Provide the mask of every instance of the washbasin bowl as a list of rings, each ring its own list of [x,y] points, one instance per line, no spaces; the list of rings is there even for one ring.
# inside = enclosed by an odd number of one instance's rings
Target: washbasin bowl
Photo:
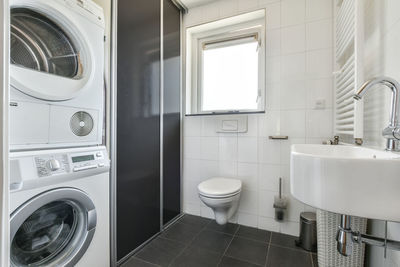
[[[393,221],[400,222],[400,154],[355,146],[337,145],[317,145],[305,144],[303,145],[292,145],[291,150],[290,176],[291,188],[291,194],[299,201],[319,209],[341,214],[363,217],[373,219]]]

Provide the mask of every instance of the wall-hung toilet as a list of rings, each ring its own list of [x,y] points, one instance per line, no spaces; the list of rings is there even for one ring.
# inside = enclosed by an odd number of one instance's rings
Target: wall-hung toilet
[[[229,178],[216,177],[204,181],[198,185],[199,196],[203,203],[209,207],[214,211],[216,222],[221,225],[226,224],[230,218],[234,215],[237,210],[239,203],[242,184],[241,180]]]

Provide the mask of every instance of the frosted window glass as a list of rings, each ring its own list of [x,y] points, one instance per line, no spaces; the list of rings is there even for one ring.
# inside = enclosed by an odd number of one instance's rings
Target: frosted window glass
[[[252,42],[211,49],[207,49],[203,51],[203,70],[202,93],[202,111],[233,110],[255,110],[259,107],[257,103],[258,97],[258,43]]]

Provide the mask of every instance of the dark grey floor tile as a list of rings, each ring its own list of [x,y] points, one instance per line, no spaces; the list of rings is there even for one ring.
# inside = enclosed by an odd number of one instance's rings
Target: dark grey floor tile
[[[319,266],[318,263],[318,259],[317,254],[313,253],[312,254],[313,267],[318,267]]]
[[[211,230],[225,233],[230,234],[232,235],[236,233],[236,232],[240,225],[232,223],[228,223],[224,225],[220,225],[218,224],[214,221],[213,221],[209,223],[206,228],[207,229]]]
[[[264,242],[269,242],[271,232],[265,230],[249,227],[240,225],[239,229],[236,234],[238,236]]]
[[[229,246],[227,251],[225,255],[256,264],[261,265],[265,265],[266,259],[268,248],[268,244],[261,242],[244,238],[235,237]]]
[[[178,241],[183,243],[186,244],[190,243],[194,238],[203,228],[202,226],[186,224],[182,223],[176,223],[170,227],[163,233],[162,233],[161,237],[169,239]]]
[[[214,252],[223,254],[231,241],[233,238],[233,236],[227,234],[214,231],[207,230],[203,230],[194,240],[191,246],[195,246],[213,251]]]
[[[184,250],[185,246],[184,244],[174,240],[164,239],[159,237],[152,241],[134,256],[147,262],[153,263],[162,266],[167,266]]]
[[[155,264],[148,263],[140,259],[133,257],[131,257],[131,258],[121,265],[121,267],[159,267],[159,265],[155,265]]]
[[[230,257],[224,256],[221,261],[219,265],[217,266],[222,267],[258,267],[262,265],[257,265],[247,262],[236,259]]]
[[[305,252],[288,248],[273,246],[275,245],[271,245],[269,249],[268,257],[267,262],[267,267],[294,267],[292,266],[301,267],[312,267],[312,262],[311,258],[310,253]]]
[[[274,232],[271,237],[271,244],[277,245],[279,246],[286,247],[294,249],[303,250],[301,247],[296,246],[295,242],[298,238],[293,236]]]
[[[183,223],[191,225],[204,227],[205,226],[211,222],[211,220],[207,218],[197,216],[186,214],[178,221],[181,223]]]
[[[172,262],[171,267],[216,267],[222,258],[222,254],[215,253],[211,251],[194,246],[192,246],[186,249],[185,249],[183,253],[177,258]]]

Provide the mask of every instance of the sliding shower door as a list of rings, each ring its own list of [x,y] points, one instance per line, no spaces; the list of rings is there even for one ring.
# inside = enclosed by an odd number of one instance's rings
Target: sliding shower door
[[[117,71],[116,75],[117,83],[116,93],[117,97],[117,110],[116,141],[117,145],[116,156],[117,167],[116,172],[116,225],[117,261],[121,260],[135,249],[160,231],[161,210],[160,199],[160,46],[160,5],[160,0],[118,0],[117,27]]]
[[[181,104],[180,87],[181,83],[180,70],[181,59],[180,36],[181,13],[171,0],[119,0],[113,3],[114,27],[113,54],[116,67],[113,71],[113,87],[112,94],[113,100],[112,117],[117,122],[112,125],[112,180],[113,208],[112,265],[122,262],[147,241],[162,231],[164,225],[170,222],[181,214]]]
[[[165,225],[181,213],[181,200],[180,196],[181,184],[180,170],[181,170],[180,146],[181,142],[180,121],[181,117],[180,108],[180,65],[181,61],[180,50],[180,10],[169,0],[163,0],[163,93],[163,221]]]

